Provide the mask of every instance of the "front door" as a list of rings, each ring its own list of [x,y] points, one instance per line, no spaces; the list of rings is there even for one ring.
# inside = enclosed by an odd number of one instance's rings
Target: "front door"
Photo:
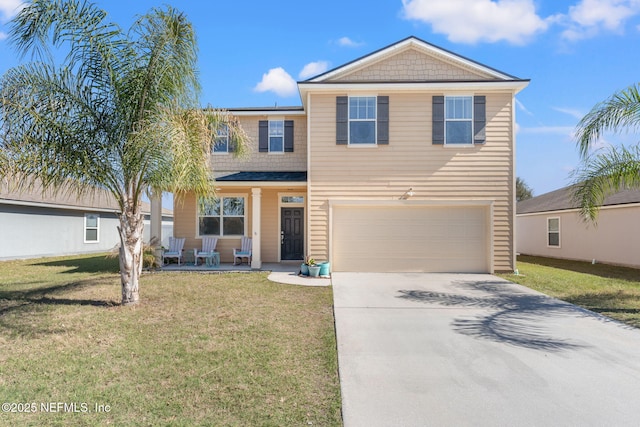
[[[281,260],[303,260],[304,256],[304,208],[286,208],[281,208]]]

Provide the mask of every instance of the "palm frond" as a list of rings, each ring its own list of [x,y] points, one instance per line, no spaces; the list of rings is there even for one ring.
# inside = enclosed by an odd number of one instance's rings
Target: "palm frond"
[[[632,131],[637,131],[640,127],[640,84],[635,84],[614,94],[608,99],[596,105],[578,124],[576,130],[576,137],[580,154],[584,158],[588,157],[591,146],[607,131],[619,132],[625,129]]]
[[[612,148],[605,152],[601,152],[585,159],[580,166],[572,175],[575,184],[573,199],[581,208],[582,217],[586,220],[596,221],[598,212],[606,197],[624,189],[640,188],[640,147],[636,146],[632,148]]]

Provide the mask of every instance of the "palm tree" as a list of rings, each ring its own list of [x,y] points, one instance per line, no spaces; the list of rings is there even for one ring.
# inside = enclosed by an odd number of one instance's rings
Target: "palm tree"
[[[208,158],[213,134],[217,126],[227,125],[240,154],[248,139],[235,119],[221,111],[201,109],[198,105],[197,46],[194,30],[184,14],[170,7],[154,9],[138,19],[126,34],[114,23],[105,22],[106,12],[83,0],[34,0],[15,17],[11,24],[10,38],[22,56],[29,53],[38,61],[10,69],[0,81],[0,174],[12,177],[22,188],[38,181],[46,189],[70,191],[80,194],[101,189],[109,191],[119,205],[119,257],[123,304],[136,304],[139,300],[139,282],[142,266],[143,215],[141,209],[141,197],[151,192],[172,191],[177,197],[189,190],[202,197],[214,197]],[[55,61],[65,49],[69,52],[64,59]]]
[[[605,131],[620,132],[624,130],[637,131],[640,127],[640,84],[636,84],[617,92],[608,99],[596,105],[579,123],[576,130],[576,137],[582,162],[573,174],[575,181],[574,198],[581,208],[582,215],[592,221],[596,220],[599,208],[607,196],[626,188],[640,188],[640,147],[637,145],[629,148],[621,147],[597,151],[591,154],[591,149]]]

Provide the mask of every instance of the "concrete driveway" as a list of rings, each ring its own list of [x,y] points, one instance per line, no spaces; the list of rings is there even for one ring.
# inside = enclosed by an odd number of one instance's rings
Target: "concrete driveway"
[[[640,330],[627,327],[598,315],[490,275],[462,274],[418,274],[332,273],[344,423],[346,427],[373,426],[640,426]]]

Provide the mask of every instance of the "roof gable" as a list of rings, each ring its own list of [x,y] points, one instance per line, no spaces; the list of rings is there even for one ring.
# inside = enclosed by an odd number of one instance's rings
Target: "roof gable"
[[[518,78],[494,69],[431,44],[412,36],[403,40],[315,77],[306,81],[315,83],[324,82],[398,81],[473,81],[518,80]]]

